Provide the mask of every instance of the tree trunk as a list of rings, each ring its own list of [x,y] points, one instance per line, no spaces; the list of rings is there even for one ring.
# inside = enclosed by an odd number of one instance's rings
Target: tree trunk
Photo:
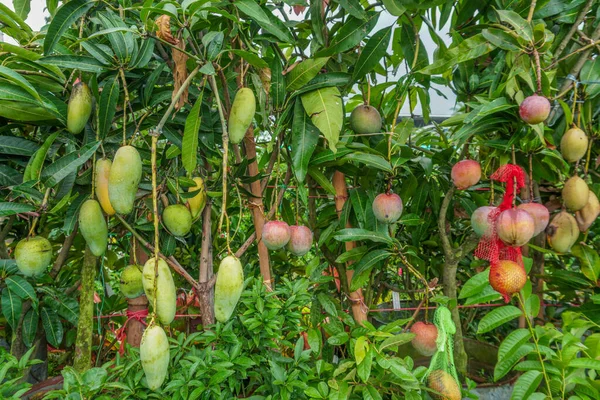
[[[203,223],[203,231],[202,240],[199,278],[199,282],[205,290],[198,293],[202,324],[205,326],[214,324],[215,320],[214,313],[214,285],[207,284],[213,276],[212,240],[212,222],[211,218],[212,206],[212,202],[208,200],[202,213]]]
[[[97,257],[93,255],[88,247],[86,247],[81,274],[81,287],[79,303],[79,316],[75,346],[74,368],[78,373],[83,373],[91,367],[92,337],[94,323],[93,319],[94,303],[94,285],[96,274]]]
[[[333,177],[333,183],[336,194],[335,199],[336,211],[339,217],[342,211],[344,204],[348,197],[348,193],[344,174],[336,170]],[[353,315],[356,322],[362,325],[367,319],[367,308],[364,302],[362,290],[360,288],[353,292],[349,293]],[[356,242],[349,241],[345,243],[346,252],[356,247]],[[348,283],[350,286],[354,270],[346,270],[346,275]],[[345,228],[351,228],[351,224],[347,223]]]

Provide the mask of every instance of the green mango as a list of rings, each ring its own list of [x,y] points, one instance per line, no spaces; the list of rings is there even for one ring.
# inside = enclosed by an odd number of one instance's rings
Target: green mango
[[[254,94],[250,88],[241,88],[237,93],[232,104],[228,122],[228,129],[229,139],[231,143],[236,144],[240,143],[243,139],[247,131],[253,120],[256,107],[256,102]]]
[[[182,237],[188,234],[192,225],[192,216],[189,210],[184,205],[178,204],[170,205],[165,208],[162,215],[163,222],[169,231],[176,236]]]
[[[52,259],[52,245],[46,238],[39,236],[23,239],[17,244],[15,250],[15,260],[18,268],[21,273],[26,276],[33,276],[42,274],[50,264]]]
[[[129,214],[133,209],[135,198],[142,175],[142,162],[138,152],[133,146],[123,146],[118,149],[115,155],[109,174],[108,189],[110,203],[116,212],[123,214]]]
[[[158,263],[158,275],[156,291],[157,293],[157,299],[156,312],[159,319],[163,324],[170,324],[174,319],[176,311],[176,290],[172,275],[167,264],[164,260],[159,258]],[[154,291],[155,265],[155,259],[151,258],[145,264],[143,270],[143,279],[142,277],[144,291],[151,305],[154,305]]]
[[[159,325],[151,325],[145,329],[140,345],[140,359],[146,378],[148,386],[151,390],[156,390],[160,388],[166,378],[170,359],[169,346],[169,342],[165,332]]]
[[[92,253],[96,256],[102,256],[106,250],[108,239],[108,228],[99,202],[95,200],[89,199],[84,202],[80,209],[79,216],[79,229]]]
[[[240,298],[243,289],[244,279],[243,269],[239,259],[234,256],[227,256],[221,261],[215,285],[214,302],[214,308],[215,318],[220,322],[226,322],[231,316]]]
[[[138,265],[129,265],[121,271],[120,282],[120,290],[123,295],[127,298],[135,298],[141,296],[144,292],[142,277],[142,266]]]
[[[73,87],[68,104],[67,113],[67,128],[70,133],[75,134],[82,132],[90,117],[92,110],[92,94],[90,89],[86,83],[77,80]]]

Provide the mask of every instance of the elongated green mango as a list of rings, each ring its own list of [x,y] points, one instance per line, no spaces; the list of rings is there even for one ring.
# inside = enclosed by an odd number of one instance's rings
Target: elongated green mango
[[[244,278],[243,269],[239,259],[234,256],[227,256],[221,261],[215,285],[214,304],[214,308],[215,318],[221,322],[226,322],[231,316],[240,298],[243,288]]]
[[[85,201],[81,207],[79,214],[79,228],[91,252],[96,256],[102,256],[106,250],[108,238],[108,228],[99,203],[95,200],[90,199]]]
[[[163,324],[170,324],[174,318],[176,310],[176,290],[172,276],[168,266],[163,259],[158,259],[158,274],[156,291],[157,295],[157,299],[156,312],[159,319]],[[151,305],[154,305],[154,291],[155,265],[155,259],[151,257],[145,264],[143,270],[143,285],[144,291]]]
[[[129,214],[133,209],[135,198],[142,175],[142,164],[140,156],[137,150],[131,146],[122,146],[116,153],[110,170],[108,184],[108,191],[110,203],[116,212],[123,214]]]
[[[206,196],[206,191],[203,179],[200,177],[194,177],[193,179],[196,184],[196,186],[188,188],[188,192],[193,192],[198,191],[200,192],[193,197],[188,199],[188,203],[193,219],[197,218],[203,210],[206,204],[207,197]]]
[[[100,159],[96,161],[95,172],[95,188],[97,197],[100,204],[105,213],[110,216],[116,213],[110,202],[108,191],[108,181],[111,167],[113,163],[108,159]]]
[[[67,128],[70,133],[77,134],[83,131],[92,111],[92,94],[88,85],[84,82],[77,80],[73,86],[67,109]]]
[[[151,325],[145,330],[140,343],[140,358],[147,382],[148,386],[151,390],[156,390],[161,387],[167,375],[170,357],[168,339],[163,329],[157,325]]]
[[[49,266],[52,259],[52,245],[46,238],[37,236],[26,239],[22,239],[17,245],[15,249],[15,260],[18,268],[21,273],[26,276],[32,276],[42,274],[47,268]]]
[[[256,102],[254,94],[250,88],[241,88],[237,93],[232,104],[228,122],[229,138],[230,142],[234,144],[240,143],[243,139],[247,130],[252,122],[255,114]]]

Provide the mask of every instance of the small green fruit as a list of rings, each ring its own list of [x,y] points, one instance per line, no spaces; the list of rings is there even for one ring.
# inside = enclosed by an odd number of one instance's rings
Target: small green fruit
[[[44,237],[37,236],[26,239],[22,239],[17,245],[15,249],[15,260],[18,268],[21,273],[26,276],[33,276],[41,274],[45,271],[50,264],[52,259],[52,244]]]
[[[109,199],[111,204],[115,211],[121,214],[129,214],[133,209],[135,198],[142,175],[142,162],[138,152],[133,146],[123,146],[118,149],[115,155],[112,166],[110,169],[108,185]]]
[[[570,128],[563,136],[560,143],[561,154],[566,161],[570,162],[574,162],[578,161],[586,154],[588,146],[588,138],[584,131],[578,128]]]
[[[244,277],[242,265],[239,260],[234,256],[227,256],[221,261],[215,285],[214,300],[214,308],[215,318],[220,322],[226,322],[231,316],[240,298],[243,289]]]
[[[562,198],[565,206],[572,211],[578,211],[585,207],[588,202],[589,196],[589,188],[584,180],[577,176],[573,176],[566,181],[562,191]]]
[[[79,228],[91,252],[96,256],[102,256],[106,250],[108,238],[108,230],[106,222],[104,218],[100,204],[95,200],[90,199],[85,201],[81,207],[79,215]]]
[[[369,105],[360,105],[353,110],[350,117],[350,124],[353,131],[358,134],[362,134],[377,133],[381,132],[382,122],[381,116],[377,109]]]
[[[232,104],[228,122],[228,129],[229,139],[231,143],[236,144],[240,143],[243,139],[254,117],[256,106],[256,102],[254,94],[250,88],[241,88],[237,93]]]
[[[87,84],[78,80],[74,84],[68,104],[67,115],[67,128],[70,133],[77,134],[83,131],[92,111],[92,94]]]
[[[178,204],[170,205],[165,208],[162,215],[163,221],[169,232],[176,236],[182,237],[186,235],[190,232],[192,224],[192,216],[189,210],[184,205]]]
[[[121,272],[120,283],[120,290],[123,295],[128,298],[135,298],[140,296],[144,293],[143,282],[142,267],[139,265],[129,265]]]

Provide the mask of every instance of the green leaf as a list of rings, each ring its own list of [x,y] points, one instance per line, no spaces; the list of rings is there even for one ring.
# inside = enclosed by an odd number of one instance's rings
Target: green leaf
[[[501,22],[507,23],[513,27],[516,33],[528,42],[532,41],[534,37],[531,25],[527,20],[523,19],[520,15],[515,12],[511,10],[495,10]]]
[[[463,285],[458,298],[461,299],[467,298],[479,293],[489,284],[489,268],[484,271],[473,276]]]
[[[368,381],[371,374],[372,367],[373,353],[372,347],[371,349],[370,347],[364,359],[361,363],[357,365],[357,374],[360,379],[364,382]]]
[[[10,84],[6,82],[0,82],[0,100],[4,100],[24,102],[39,105],[39,100],[35,99],[32,95],[22,88],[18,86]]]
[[[33,288],[29,282],[24,278],[18,275],[14,275],[6,278],[5,281],[7,287],[10,291],[18,296],[24,300],[29,299],[36,303],[37,297]]]
[[[32,206],[27,204],[23,204],[14,202],[0,202],[0,217],[8,216],[22,213],[31,212],[36,209]]]
[[[292,135],[291,154],[295,177],[300,183],[304,182],[308,169],[309,162],[317,146],[319,137],[319,130],[313,125],[303,107],[301,101],[295,101],[294,112],[292,127]]]
[[[22,311],[22,302],[21,298],[14,293],[6,286],[2,291],[1,301],[2,305],[2,312],[8,323],[12,327],[13,331],[17,329],[17,325]]]
[[[282,74],[283,70],[282,64],[280,58],[276,56],[269,62],[269,66],[271,70],[271,82],[270,93],[273,103],[274,109],[278,109],[284,104],[286,91],[286,82],[285,78]]]
[[[388,172],[392,172],[392,168],[389,162],[383,157],[378,155],[359,152],[353,152],[341,158],[341,161],[347,161],[358,162],[364,164],[368,167],[375,168],[384,171]]]
[[[314,1],[310,1],[310,6],[311,30],[316,42],[322,47],[325,43],[325,36],[326,27],[324,22],[324,18],[322,5],[323,3],[317,0],[312,0]]]
[[[338,53],[342,53],[351,49],[358,45],[369,33],[375,26],[380,14],[377,12],[367,12],[367,19],[358,19],[354,17],[350,17],[342,27],[336,32],[335,36],[331,39],[329,47],[317,53],[316,56],[319,57],[331,56]]]
[[[338,0],[339,3],[346,12],[350,15],[358,19],[366,19],[366,13],[361,4],[359,0]]]
[[[21,19],[26,20],[31,9],[31,0],[13,0],[13,5],[15,12]]]
[[[231,49],[226,51],[236,54],[245,60],[251,65],[255,67],[260,69],[264,68],[268,68],[268,63],[263,60],[256,54],[251,52],[237,49]]]
[[[55,65],[61,68],[68,69],[75,69],[87,72],[97,73],[101,73],[105,71],[106,67],[103,63],[92,57],[72,55],[55,55],[43,57],[38,61],[41,63],[51,65]]]
[[[331,299],[326,293],[320,293],[316,295],[319,302],[325,311],[332,316],[337,316],[337,310],[335,304]]]
[[[364,359],[366,355],[369,348],[369,345],[368,340],[366,336],[360,336],[356,341],[354,347],[354,356],[357,364],[360,364]]]
[[[0,186],[8,186],[17,185],[23,181],[23,176],[17,171],[7,165],[0,164]]]
[[[362,50],[354,68],[352,79],[356,81],[360,80],[365,75],[378,65],[382,57],[387,53],[392,31],[392,25],[375,33],[367,42],[365,46]]]
[[[503,359],[498,361],[494,369],[494,380],[497,381],[503,377],[512,370],[514,366],[523,358],[535,351],[534,346],[530,343],[526,343],[517,348],[517,350],[513,352],[509,355],[507,354]]]
[[[477,34],[461,42],[458,46],[451,48],[439,59],[418,71],[420,73],[429,75],[440,74],[445,72],[456,65],[479,57],[490,52],[495,48],[488,40],[484,38],[482,34]]]
[[[580,369],[588,369],[593,370],[600,371],[600,360],[591,359],[587,358],[575,358],[569,362],[569,368]]]
[[[527,371],[522,375],[518,378],[514,386],[511,396],[511,400],[529,399],[531,394],[535,391],[540,384],[542,380],[543,376],[541,372],[537,371]]]
[[[60,131],[57,131],[49,136],[45,141],[43,145],[39,148],[31,158],[26,168],[24,173],[23,182],[26,182],[30,180],[38,180],[44,164],[46,157],[48,151],[56,138],[60,133]]]
[[[112,32],[105,35],[111,45],[112,50],[115,52],[115,56],[123,63],[127,63],[136,57],[137,49],[137,44],[135,41],[131,32],[125,32],[120,29],[118,29],[114,32]],[[128,27],[118,15],[109,11],[96,14],[105,28],[126,28]]]
[[[23,321],[23,334],[22,339],[24,344],[29,347],[33,346],[36,337],[39,320],[39,314],[36,309],[32,308],[25,314]]]
[[[293,43],[294,40],[288,28],[266,8],[262,7],[253,0],[237,0],[234,4],[241,12],[247,15],[252,19],[263,29],[276,37],[283,42],[289,43]]]
[[[513,331],[504,339],[500,345],[498,352],[498,360],[500,361],[504,360],[504,358],[512,356],[522,345],[528,342],[531,337],[531,333],[526,329],[518,329]]]
[[[398,17],[403,15],[406,10],[406,9],[403,5],[403,0],[383,0],[383,4],[385,8],[391,15],[396,16]]]
[[[482,36],[495,46],[501,49],[509,51],[519,51],[520,49],[519,44],[515,38],[505,31],[501,29],[490,28],[482,30]]]
[[[4,117],[10,120],[17,121],[28,122],[51,121],[55,120],[56,116],[44,107],[40,107],[32,106],[32,104],[23,102],[0,100],[0,116]]]
[[[343,229],[337,232],[334,237],[336,240],[344,242],[350,241],[354,241],[367,240],[378,243],[384,243],[392,245],[394,243],[394,239],[383,233],[371,231],[365,229],[355,228],[346,228],[348,229]]]
[[[336,146],[338,142],[343,123],[343,111],[341,94],[336,87],[330,87],[319,89],[305,94],[300,97],[304,108],[314,124],[325,137],[328,142],[330,150],[336,152]]]
[[[57,11],[52,19],[47,31],[43,46],[44,50],[44,54],[49,55],[55,46],[68,28],[82,16],[95,4],[94,1],[86,0],[72,0],[62,5]]]
[[[600,277],[600,257],[597,252],[597,251],[588,245],[578,243],[572,247],[571,252],[574,256],[578,258],[581,264],[581,270],[584,275],[594,283],[598,281]]]
[[[380,352],[389,347],[394,348],[410,342],[416,335],[412,333],[402,333],[389,338],[388,338],[383,341],[379,347]]]
[[[24,19],[10,9],[4,4],[0,2],[0,23],[14,29],[10,32],[12,37],[13,32],[17,36],[19,36],[15,38],[20,41],[24,38],[27,39],[33,37],[33,33],[30,27],[25,23]]]
[[[192,175],[196,167],[197,161],[197,154],[199,133],[201,122],[201,111],[203,92],[201,92],[194,105],[190,111],[186,119],[182,144],[182,162],[184,167],[189,175]]]
[[[0,76],[20,87],[28,93],[33,97],[41,102],[42,101],[38,93],[32,85],[20,74],[7,67],[0,65]]]
[[[105,79],[99,103],[99,124],[98,133],[100,139],[104,139],[110,130],[115,113],[120,93],[120,86],[117,74]]]
[[[483,317],[479,323],[477,334],[482,334],[490,331],[501,325],[514,319],[522,315],[522,311],[518,308],[510,305],[499,307],[491,311]]]
[[[43,170],[42,177],[44,184],[48,187],[52,187],[54,186],[70,174],[76,171],[77,169],[91,158],[101,143],[99,141],[87,144],[80,149],[69,154],[59,159]]]
[[[376,264],[390,257],[391,253],[386,250],[379,249],[370,252],[363,256],[360,261],[353,265],[354,273],[359,274],[364,271],[372,269]]]
[[[329,59],[329,57],[321,57],[323,58],[307,59],[297,64],[286,76],[287,88],[288,91],[293,91],[301,88],[313,79],[319,72]]]
[[[63,335],[63,326],[58,316],[55,312],[51,310],[46,307],[42,307],[40,312],[41,314],[42,323],[46,336],[46,338],[49,344],[55,347],[59,347],[62,341]]]

